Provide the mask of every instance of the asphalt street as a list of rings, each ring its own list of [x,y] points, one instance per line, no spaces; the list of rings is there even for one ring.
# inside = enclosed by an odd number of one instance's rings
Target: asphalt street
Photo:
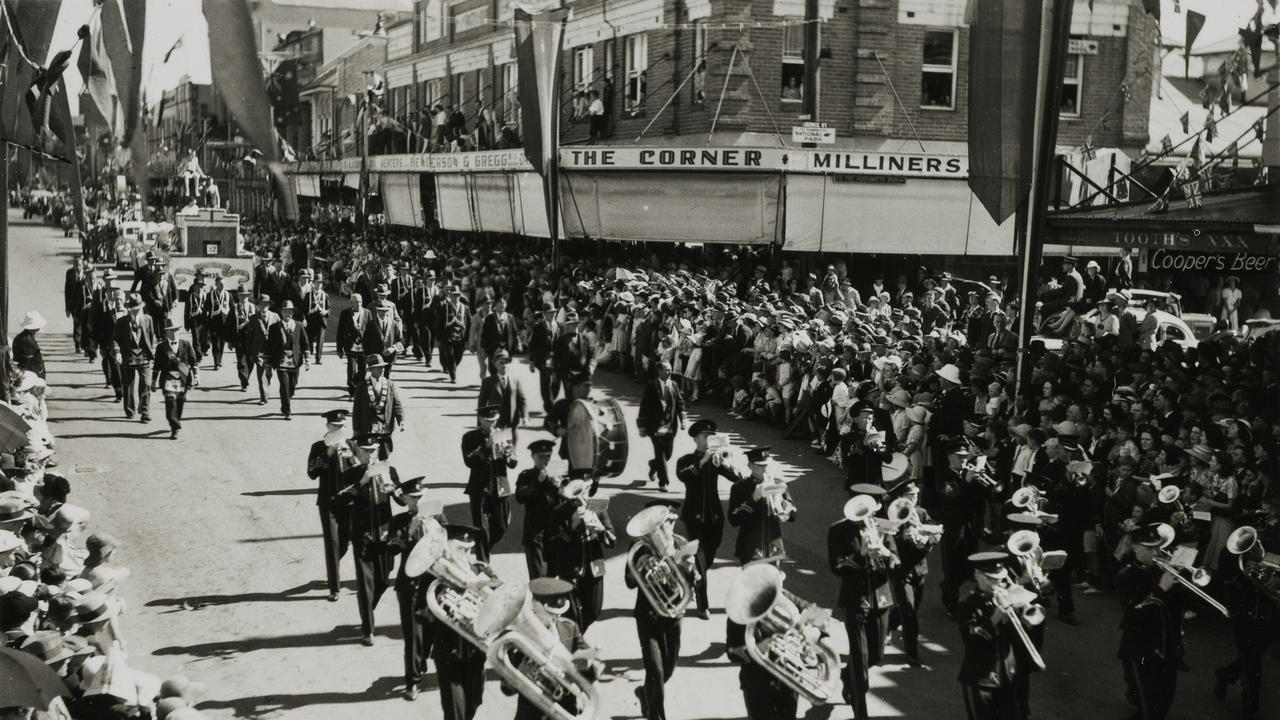
[[[324,571],[313,483],[305,476],[306,449],[324,432],[320,412],[350,405],[344,394],[343,365],[331,354],[300,378],[292,422],[279,416],[277,398],[260,407],[255,391],[240,392],[232,362],[215,374],[208,362],[186,406],[186,431],[171,442],[157,393],[150,425],[124,419],[96,365],[73,353],[61,295],[63,275],[76,245],[53,228],[27,224],[11,211],[11,327],[27,309],[38,309],[51,321],[40,337],[49,367],[51,429],[57,434],[60,465],[72,481],[72,501],[93,510],[92,525],[122,540],[121,561],[134,571],[122,590],[129,607],[122,620],[132,666],[160,675],[182,672],[209,685],[201,709],[213,718],[385,719],[442,717],[431,671],[415,704],[401,700],[401,648],[395,594],[388,592],[378,609],[378,637],[374,648],[361,647],[350,561],[343,565],[344,590],[338,603],[325,602]],[[1079,627],[1067,627],[1050,617],[1044,654],[1049,669],[1033,679],[1032,708],[1034,718],[1128,718],[1116,648],[1120,613],[1115,595],[1077,597]],[[393,376],[407,400],[407,431],[396,439],[393,463],[405,477],[424,474],[453,521],[468,521],[459,436],[473,424],[478,383],[476,359],[468,356],[455,386],[440,371],[398,365]],[[705,404],[697,404],[690,417],[711,416],[741,444],[772,444],[792,482],[800,518],[786,529],[788,589],[829,608],[838,586],[826,566],[825,535],[846,500],[839,473],[804,443],[783,440],[776,428],[730,420]],[[872,672],[872,717],[964,717],[957,682],[959,632],[940,607],[936,571],[929,581],[922,616],[926,668],[906,667],[896,637],[884,665]],[[708,720],[745,717],[736,668],[725,658],[723,597],[736,569],[728,557],[735,531],[729,528],[711,579],[712,619],[685,619],[680,664],[668,687],[668,718]],[[634,694],[643,677],[631,608],[635,595],[622,584],[626,541],[609,553],[603,618],[586,634],[608,664],[600,689],[605,717],[639,717]],[[1206,611],[1186,626],[1189,671],[1180,675],[1174,718],[1225,720],[1239,715],[1238,688],[1224,704],[1211,698],[1212,669],[1232,659],[1229,626]],[[618,531],[657,491],[643,480],[651,451],[632,426],[630,463],[623,477],[602,484]],[[520,512],[517,505],[512,530],[495,550],[493,565],[502,577],[523,578],[526,571],[519,543]],[[633,423],[641,386],[624,377],[600,374],[595,395],[619,398]],[[490,673],[479,718],[512,718],[515,705]],[[1276,664],[1268,660],[1264,715],[1280,714]],[[801,707],[804,718],[852,718],[849,706]],[[830,628],[838,649],[847,646],[838,620]],[[538,393],[523,364],[517,368],[532,398]],[[546,433],[527,428],[521,432],[521,446]],[[682,434],[676,453],[689,452],[693,442]],[[521,468],[530,463],[521,447]]]

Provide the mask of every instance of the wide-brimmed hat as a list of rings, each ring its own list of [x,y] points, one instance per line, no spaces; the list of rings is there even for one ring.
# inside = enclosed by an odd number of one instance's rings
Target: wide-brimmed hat
[[[924,406],[914,406],[906,410],[906,416],[909,421],[916,424],[923,424],[927,423],[930,417],[929,411]]]
[[[369,369],[388,366],[386,360],[379,354],[369,354],[366,358],[366,368]]]
[[[1183,451],[1190,456],[1206,464],[1212,462],[1213,453],[1213,449],[1205,443],[1197,443],[1192,447]]]
[[[911,395],[905,388],[899,387],[895,387],[886,397],[888,402],[900,408],[907,408],[911,406]]]
[[[73,657],[76,653],[66,643],[61,633],[56,631],[40,631],[30,636],[20,649],[35,656],[47,665],[51,665]]]
[[[91,591],[82,596],[76,606],[76,621],[82,624],[109,620],[117,616],[121,610],[120,601],[103,592]]]
[[[937,376],[953,384],[960,385],[962,382],[959,368],[953,364],[946,364],[935,372]]]
[[[47,322],[45,318],[36,310],[32,310],[27,312],[19,323],[19,330],[39,330],[46,326]]]

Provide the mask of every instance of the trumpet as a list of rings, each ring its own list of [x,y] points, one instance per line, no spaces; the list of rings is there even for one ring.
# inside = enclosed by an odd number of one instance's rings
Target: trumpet
[[[694,588],[681,566],[683,561],[697,551],[698,540],[687,543],[679,552],[674,549],[672,540],[666,536],[663,526],[670,515],[669,509],[658,506],[644,509],[629,521],[626,531],[630,537],[639,539],[628,554],[627,565],[636,580],[638,586],[656,613],[669,618],[679,617],[694,598]]]
[[[1180,584],[1197,596],[1204,602],[1225,617],[1230,618],[1229,610],[1210,595],[1203,589],[1211,582],[1212,578],[1210,571],[1205,568],[1188,568],[1174,563],[1172,555],[1166,551],[1162,550],[1153,558],[1153,563]],[[1163,525],[1168,528],[1168,532],[1171,536],[1174,530],[1167,525]]]
[[[1007,618],[1032,662],[1043,671],[1046,667],[1045,662],[1028,635],[1026,626],[1037,626],[1043,623],[1045,619],[1043,609],[1034,603],[1036,594],[1018,585],[1007,585],[994,588],[991,595],[996,606]]]
[[[1003,483],[993,477],[985,468],[985,455],[972,455],[963,461],[961,469],[967,479],[977,482],[994,493],[999,493],[1003,491],[1004,487]]]
[[[487,641],[487,662],[499,677],[523,697],[536,706],[543,715],[554,720],[588,720],[596,716],[599,704],[598,694],[593,683],[574,667],[574,656],[564,647],[556,633],[538,618],[530,604],[527,584],[511,583],[494,591],[478,609],[475,619],[475,627],[480,637]],[[566,709],[565,704],[570,699],[575,710]]]
[[[706,458],[713,466],[728,470],[741,480],[751,476],[750,466],[745,453],[741,448],[731,445],[727,435],[717,432],[708,439],[708,451]]]
[[[437,577],[428,587],[425,598],[428,611],[437,619],[479,649],[486,649],[488,642],[475,630],[474,621],[479,608],[493,592],[488,576],[475,572],[467,558],[461,556],[455,547],[451,545],[443,528],[437,522],[428,525],[424,536],[415,544],[405,562],[405,574],[411,577],[418,577],[427,572]]]
[[[891,502],[887,509],[887,515],[890,522],[897,526],[899,532],[903,533],[904,538],[917,546],[929,546],[941,539],[944,529],[941,524],[925,524],[920,522],[918,509],[915,501],[908,497],[900,497]]]
[[[732,582],[726,604],[726,613],[732,621],[745,626],[745,648],[750,659],[812,704],[827,703],[839,695],[840,662],[837,654],[822,637],[823,628],[830,615],[829,611],[813,607],[801,610],[782,588],[782,572],[768,563],[754,563],[746,567]]]

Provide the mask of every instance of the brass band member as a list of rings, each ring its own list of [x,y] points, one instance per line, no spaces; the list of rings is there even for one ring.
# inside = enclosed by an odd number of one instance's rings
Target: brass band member
[[[554,631],[563,646],[572,653],[575,668],[589,681],[595,682],[600,670],[600,664],[594,657],[594,651],[586,642],[577,624],[565,616],[571,605],[570,597],[573,592],[573,585],[561,579],[548,577],[535,579],[528,584],[533,600],[532,606],[536,617],[547,628]],[[546,718],[533,703],[520,695],[514,720],[545,720]],[[573,703],[573,696],[566,695],[566,702]],[[576,712],[575,708],[570,708],[570,712]]]
[[[1028,553],[1025,559],[1015,555],[1014,582],[1037,594],[1036,605],[1042,608],[1047,604],[1045,594],[1054,589],[1054,584],[1042,567],[1038,556],[1042,556],[1042,550]],[[1031,675],[1040,671],[1031,659],[1025,647],[1018,645],[1017,670],[1015,674],[1015,685],[1019,706],[1026,717],[1030,715],[1030,685]],[[1046,534],[1046,517],[1023,512],[1007,514],[1005,523],[1011,534],[1005,546],[1016,543],[1018,533],[1026,531],[1034,532],[1036,538],[1043,539]],[[1037,652],[1043,652],[1045,636],[1044,623],[1026,627],[1028,636]]]
[[[1017,646],[1020,642],[1011,623],[1018,620],[1009,617],[997,601],[997,597],[1011,582],[1008,572],[1009,554],[1002,552],[981,552],[968,557],[977,586],[960,604],[957,609],[964,652],[958,679],[961,685],[967,717],[971,720],[1017,720],[1022,717],[1014,684],[1014,678],[1017,671]]]
[[[695,585],[696,615],[702,619],[709,619],[709,603],[707,595],[707,574],[712,566],[723,537],[725,517],[718,487],[721,476],[732,482],[744,479],[721,457],[727,457],[728,448],[715,455],[708,447],[709,440],[717,431],[716,423],[709,419],[699,419],[690,426],[688,433],[694,438],[696,445],[694,452],[681,456],[676,462],[676,476],[685,486],[686,492],[680,515],[690,540],[698,540],[698,578]]]
[[[547,558],[549,569],[553,575],[573,584],[574,611],[577,624],[584,633],[596,619],[602,609],[605,571],[605,549],[615,545],[616,537],[606,506],[587,500],[593,481],[592,470],[572,470],[569,481],[560,489],[563,501],[552,511],[549,528],[554,539]]]
[[[431,654],[436,668],[444,720],[473,720],[483,700],[484,684],[485,653],[444,623],[436,622],[434,626],[434,641]],[[486,575],[490,572],[486,566],[489,556],[482,530],[464,525],[445,525],[449,542],[466,553],[475,572]]]
[[[797,509],[783,481],[769,469],[769,446],[760,446],[747,451],[752,477],[735,483],[731,489],[729,503],[729,523],[739,529],[735,547],[735,558],[742,564],[784,553],[785,549],[782,537],[782,522],[795,522]]]
[[[748,720],[795,720],[798,707],[798,695],[792,688],[768,670],[755,662],[746,649],[746,626],[731,621],[727,622],[726,649],[728,657],[740,666],[739,678]],[[784,587],[782,593],[803,613],[814,604],[793,594]]]
[[[890,577],[896,611],[891,613],[890,630],[896,625],[900,625],[903,650],[908,664],[913,667],[921,666],[919,647],[919,612],[928,571],[928,555],[941,538],[941,526],[932,524],[932,517],[919,504],[920,489],[916,483],[908,480],[901,485],[901,490],[891,491],[912,506],[914,515],[898,527],[894,537],[899,559],[898,565],[890,570]]]
[[[308,459],[308,477],[319,482],[316,503],[319,511],[324,547],[327,588],[329,592],[327,599],[331,602],[337,602],[340,584],[340,562],[348,547],[350,533],[347,512],[332,505],[333,498],[341,486],[343,474],[356,465],[357,461],[347,429],[348,410],[338,409],[323,413],[326,423],[326,433],[323,439],[314,443],[311,447]]]
[[[427,608],[425,593],[433,578],[428,573],[413,578],[406,573],[406,565],[410,552],[425,533],[429,524],[440,524],[443,510],[440,500],[424,500],[423,476],[404,481],[398,485],[395,499],[406,507],[406,512],[395,515],[390,522],[388,548],[400,554],[400,560],[394,586],[399,608],[400,621],[404,644],[405,698],[411,701],[417,698],[419,684],[426,670],[427,660],[431,653],[435,625]]]
[[[938,506],[943,532],[940,547],[942,603],[950,616],[955,617],[961,584],[966,580],[966,557],[976,551],[978,538],[973,527],[974,508],[983,502],[984,492],[974,471],[966,469],[965,462],[969,457],[968,443],[961,439],[952,441],[942,446],[947,458],[945,467],[938,469],[937,482],[942,501]]]
[[[1136,716],[1145,720],[1160,720],[1167,715],[1173,702],[1179,666],[1182,659],[1181,617],[1183,610],[1176,584],[1155,562],[1156,557],[1174,541],[1174,535],[1169,525],[1147,524],[1130,532],[1132,557],[1116,574],[1116,588],[1123,607],[1121,642],[1117,656],[1123,664],[1128,699],[1138,710]]]
[[[867,717],[866,696],[869,690],[869,670],[880,663],[888,627],[888,614],[893,605],[889,571],[899,563],[893,536],[880,528],[874,515],[881,510],[880,500],[886,491],[877,485],[855,484],[848,489],[854,496],[845,504],[844,517],[829,528],[827,541],[830,570],[842,581],[837,605],[845,611],[845,624],[850,650],[846,668],[843,695],[859,720]]]
[[[1237,658],[1231,663],[1215,670],[1214,696],[1219,700],[1225,700],[1228,685],[1241,682],[1243,720],[1256,720],[1259,716],[1264,656],[1280,625],[1280,604],[1272,589],[1270,596],[1262,586],[1263,577],[1251,577],[1241,570],[1241,560],[1226,553],[1219,565],[1228,583],[1228,598]],[[1266,560],[1264,555],[1280,549],[1280,498],[1262,499],[1262,510],[1253,522],[1255,548],[1252,544],[1244,552],[1264,556],[1263,563],[1274,563],[1274,558]],[[1270,571],[1270,577],[1276,577],[1275,571]]]
[[[568,461],[569,455],[568,449],[570,429],[569,425],[570,411],[574,403],[580,400],[589,400],[592,386],[590,373],[583,371],[565,372],[561,380],[565,388],[566,396],[555,401],[546,419],[547,429],[560,439],[559,457]],[[593,484],[590,494],[594,495],[599,485]]]
[[[488,543],[487,552],[502,539],[510,522],[508,469],[517,465],[510,443],[500,441],[493,431],[499,416],[499,408],[495,405],[486,405],[477,409],[478,427],[465,433],[461,440],[461,450],[465,464],[471,470],[465,492],[469,498],[472,523],[481,530]]]
[[[517,502],[525,506],[522,540],[530,579],[547,575],[547,564],[548,532],[552,510],[562,501],[560,494],[560,478],[550,474],[547,467],[555,445],[554,441],[544,439],[535,441],[528,446],[533,460],[533,467],[522,471],[517,477],[515,495]]]
[[[674,617],[667,616],[652,605],[646,593],[638,587],[638,581],[629,563],[625,577],[626,587],[637,589],[634,613],[645,676],[643,686],[635,690],[641,706],[641,715],[650,720],[665,720],[665,684],[673,676],[679,656],[683,609]],[[681,552],[689,545],[687,540],[674,533],[679,502],[656,500],[646,503],[646,508],[662,507],[668,510],[666,517],[653,531],[658,545],[668,549],[669,557],[675,561],[675,571],[683,576],[689,587],[693,587],[697,574],[695,554]],[[633,544],[646,543],[642,537]]]
[[[356,438],[358,464],[347,473],[351,480],[334,498],[334,504],[347,509],[356,568],[357,596],[362,628],[362,644],[372,646],[375,627],[374,612],[378,601],[386,589],[395,554],[386,545],[392,513],[390,499],[398,481],[398,473],[387,462],[386,436],[381,434],[364,434]]]

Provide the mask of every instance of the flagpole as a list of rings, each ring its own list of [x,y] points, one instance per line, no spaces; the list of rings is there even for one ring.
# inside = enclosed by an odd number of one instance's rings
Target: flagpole
[[[10,385],[8,372],[9,336],[8,328],[9,316],[9,295],[10,291],[9,274],[9,250],[8,227],[9,195],[9,144],[0,141],[0,187],[4,191],[3,213],[0,213],[0,349],[0,399],[6,402],[10,401]]]
[[[1062,76],[1068,44],[1073,0],[1041,0],[1042,6],[1033,145],[1032,178],[1027,202],[1024,241],[1021,249],[1022,265],[1019,305],[1019,352],[1017,356],[1015,392],[1020,394],[1028,378],[1028,352],[1031,338],[1034,333],[1034,311],[1046,228],[1047,194],[1055,165],[1061,86],[1057,79]]]

